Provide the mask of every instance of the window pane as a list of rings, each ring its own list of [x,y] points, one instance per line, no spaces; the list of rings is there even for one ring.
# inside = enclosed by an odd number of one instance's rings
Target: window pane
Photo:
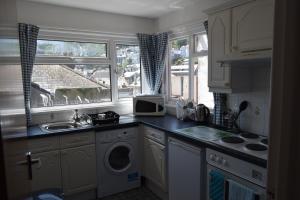
[[[171,96],[172,98],[176,98],[181,96],[185,98],[185,99],[189,98],[189,46],[188,39],[180,39],[176,40],[171,41],[171,65],[170,84]]]
[[[22,77],[21,66],[19,65],[0,65],[0,112],[4,110],[9,110],[24,109],[24,103],[23,88]]]
[[[107,48],[105,43],[92,43],[76,42],[56,41],[42,40],[38,40],[37,45],[37,56],[55,56],[76,57],[87,57],[106,58],[107,56]]]
[[[20,52],[19,54],[19,46],[18,39],[0,39],[0,56],[19,56]]]
[[[111,92],[110,69],[108,65],[102,66],[104,65],[65,65],[53,64],[49,65],[34,65],[32,77],[31,107],[40,107],[55,106],[70,105],[83,104],[107,102],[111,101]]]
[[[127,98],[131,97],[136,94],[139,94],[141,91],[140,65],[140,53],[139,46],[135,45],[127,45],[120,44],[116,45],[117,62],[118,82],[118,94],[119,98]]]
[[[203,33],[204,34],[198,34],[194,36],[195,46],[194,44],[195,48],[195,52],[207,51],[208,49],[208,43],[207,34]]]
[[[194,98],[195,102],[203,104],[204,104],[208,107],[213,109],[214,105],[213,93],[209,92],[208,83],[208,57],[206,56],[201,56],[203,57],[198,57],[195,63],[194,64]]]

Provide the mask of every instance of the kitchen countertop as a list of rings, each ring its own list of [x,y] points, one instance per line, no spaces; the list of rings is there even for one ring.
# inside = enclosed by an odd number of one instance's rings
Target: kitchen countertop
[[[142,116],[136,116],[136,117],[127,115],[129,116],[121,116],[118,124],[111,124],[99,126],[89,126],[77,129],[64,130],[60,131],[50,132],[45,132],[41,130],[39,126],[33,126],[28,129],[26,133],[21,133],[13,134],[4,137],[4,140],[15,140],[29,138],[45,137],[57,135],[60,135],[77,132],[83,132],[93,130],[100,132],[106,130],[117,129],[129,127],[133,126],[137,126],[141,123],[166,132],[169,136],[174,137],[198,146],[205,148],[210,148],[221,152],[227,154],[263,167],[267,167],[267,160],[259,158],[234,150],[230,149],[208,141],[193,138],[179,133],[175,130],[179,129],[191,127],[200,125],[199,123],[191,121],[184,122],[176,119],[176,117],[168,115],[158,117]]]

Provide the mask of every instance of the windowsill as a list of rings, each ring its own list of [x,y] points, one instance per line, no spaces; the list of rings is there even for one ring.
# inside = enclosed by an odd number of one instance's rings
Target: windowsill
[[[63,106],[48,107],[38,108],[32,108],[31,111],[32,114],[44,113],[48,113],[64,111],[68,111],[78,109],[78,110],[85,109],[95,109],[108,108],[117,106],[124,105],[132,104],[132,100],[122,100],[115,103],[111,102],[100,103],[90,104],[73,105]]]
[[[175,104],[172,102],[168,102],[168,103],[164,105],[167,107],[172,108],[176,108],[176,104]]]

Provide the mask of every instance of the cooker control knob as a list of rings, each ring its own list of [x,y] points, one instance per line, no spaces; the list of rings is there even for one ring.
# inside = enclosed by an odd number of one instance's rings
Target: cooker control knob
[[[215,161],[215,155],[211,154],[210,155],[209,157],[211,161]]]
[[[222,164],[224,159],[221,157],[220,157],[218,161],[220,163],[218,164]]]
[[[221,158],[217,156],[216,157],[215,161],[217,162],[220,162]]]
[[[222,162],[222,163],[225,167],[227,164],[227,160],[223,159]]]

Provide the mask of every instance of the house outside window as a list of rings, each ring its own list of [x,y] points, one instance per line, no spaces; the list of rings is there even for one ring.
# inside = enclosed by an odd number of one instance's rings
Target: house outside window
[[[117,63],[118,89],[118,98],[121,99],[133,97],[134,95],[142,93],[141,92],[141,71],[140,50],[138,45],[116,44]]]
[[[168,95],[169,103],[173,103],[180,97],[191,100],[197,104],[204,104],[212,109],[214,105],[213,93],[209,92],[208,83],[208,45],[207,34],[204,32],[197,33],[178,37],[174,37],[170,39],[169,52],[169,66],[167,75],[168,81],[167,80],[168,88]]]

